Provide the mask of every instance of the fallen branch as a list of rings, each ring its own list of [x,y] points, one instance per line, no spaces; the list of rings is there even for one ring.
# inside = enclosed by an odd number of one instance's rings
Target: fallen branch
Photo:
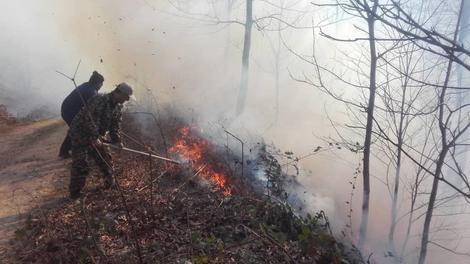
[[[155,183],[158,180],[166,174],[168,173],[168,170],[166,170],[163,172],[157,177],[153,180],[152,181],[151,183],[137,190],[137,192],[140,192],[151,186],[151,184]]]
[[[172,191],[174,192],[170,193],[173,195],[178,192],[181,188],[194,178],[198,176],[207,165],[208,164],[203,164],[205,165],[202,165],[194,175],[188,179],[182,184]]]
[[[229,246],[224,248],[224,250],[232,250],[242,247],[255,241],[258,239],[259,239],[259,237],[257,238],[250,239],[240,243]]]
[[[255,231],[248,227],[242,224],[239,226],[241,226],[259,238],[261,238],[268,241],[272,244],[276,246],[281,249],[286,256],[287,256],[291,263],[296,263],[296,261],[290,255],[285,248],[274,239],[269,236],[270,235],[263,236],[255,232]]]

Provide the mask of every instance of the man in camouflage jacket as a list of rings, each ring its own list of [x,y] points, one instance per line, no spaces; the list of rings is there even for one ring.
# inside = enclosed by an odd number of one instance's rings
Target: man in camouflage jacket
[[[99,94],[89,100],[86,104],[74,118],[70,127],[70,136],[72,143],[72,162],[71,175],[69,189],[71,198],[74,199],[80,197],[82,188],[84,187],[89,171],[88,157],[93,157],[100,169],[105,179],[105,187],[110,188],[113,184],[113,166],[111,156],[108,150],[103,144],[104,137],[108,131],[111,143],[123,147],[120,136],[120,128],[122,105],[124,102],[128,101],[133,92],[131,87],[125,83],[120,83],[111,93],[105,94]]]

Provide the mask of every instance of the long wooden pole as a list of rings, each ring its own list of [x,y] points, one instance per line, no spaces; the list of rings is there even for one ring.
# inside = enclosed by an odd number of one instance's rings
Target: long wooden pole
[[[136,150],[128,148],[125,147],[121,148],[115,145],[106,143],[103,143],[104,146],[106,146],[110,147],[114,149],[121,150],[137,154],[142,155],[156,159],[163,160],[172,163],[177,164],[181,164],[180,162],[175,160],[163,157],[149,153]]]

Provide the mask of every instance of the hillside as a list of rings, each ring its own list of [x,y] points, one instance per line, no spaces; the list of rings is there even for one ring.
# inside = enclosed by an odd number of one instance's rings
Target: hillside
[[[12,129],[26,131],[2,138],[2,143],[22,153],[2,169],[2,179],[21,174],[18,186],[2,185],[4,191],[27,186],[31,195],[40,196],[48,205],[47,209],[30,209],[42,203],[32,204],[19,215],[26,221],[21,226],[15,225],[10,228],[10,234],[16,229],[8,254],[17,263],[276,263],[362,263],[356,252],[347,249],[332,236],[327,217],[322,213],[313,214],[303,219],[296,216],[289,207],[258,192],[242,179],[231,178],[215,148],[196,134],[191,134],[191,138],[180,138],[188,133],[180,129],[181,124],[166,125],[166,138],[173,146],[170,150],[170,156],[175,156],[175,152],[190,152],[190,161],[182,166],[172,165],[126,152],[114,152],[116,171],[117,188],[104,191],[100,176],[93,175],[88,178],[84,197],[76,201],[60,198],[65,192],[68,181],[68,162],[55,158],[58,145],[65,131],[63,125],[56,121],[45,121]],[[126,145],[135,149],[148,150],[135,142],[145,139],[135,124],[126,128],[126,132],[137,136],[131,141],[127,140]],[[37,172],[32,180],[24,181],[31,172]],[[198,154],[194,157],[194,147],[200,147]],[[194,160],[196,156],[203,159]]]

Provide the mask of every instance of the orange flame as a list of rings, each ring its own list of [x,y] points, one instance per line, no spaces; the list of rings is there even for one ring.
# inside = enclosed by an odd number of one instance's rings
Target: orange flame
[[[207,159],[210,152],[210,145],[208,141],[199,137],[192,135],[190,127],[184,127],[178,130],[178,135],[174,144],[169,150],[170,152],[179,154],[184,159],[189,161],[193,170],[197,170],[199,168],[204,167],[200,173],[202,177],[210,181],[214,185],[216,190],[223,190],[224,195],[226,196],[230,195],[232,190],[228,183],[228,178],[223,172],[223,166],[214,163]]]

